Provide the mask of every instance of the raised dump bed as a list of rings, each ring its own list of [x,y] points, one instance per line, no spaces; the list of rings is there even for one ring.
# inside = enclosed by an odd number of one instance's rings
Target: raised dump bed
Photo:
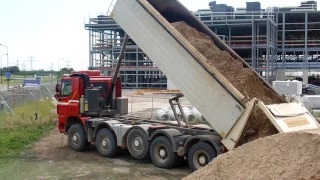
[[[187,10],[182,4],[175,0],[118,0],[115,4],[111,16],[135,42],[157,65],[194,106],[200,111],[209,123],[223,138],[222,142],[229,150],[233,148],[247,142],[276,133],[319,128],[319,125],[304,106],[298,101],[288,102],[281,96],[238,55],[220,39],[207,27]]]

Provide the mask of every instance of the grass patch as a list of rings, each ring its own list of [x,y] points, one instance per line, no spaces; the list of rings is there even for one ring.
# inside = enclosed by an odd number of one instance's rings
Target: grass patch
[[[10,111],[0,113],[0,158],[16,158],[21,156],[23,151],[32,143],[38,140],[53,128],[55,123],[57,120],[57,115],[55,111],[55,107],[49,98],[45,100],[38,100],[40,101],[33,100],[21,105],[17,106],[13,110],[16,115],[15,117]],[[36,121],[34,113],[38,112],[38,118]]]
[[[44,76],[43,75],[42,80],[41,82],[44,83],[42,84],[49,83],[57,82],[58,78],[56,77],[52,79],[51,80],[50,76]]]
[[[9,84],[11,86],[15,86],[22,85],[24,81],[24,79],[33,79],[33,76],[27,75],[26,76],[20,75],[14,75],[10,77]],[[42,76],[41,84],[42,82],[42,84],[47,83],[57,82],[58,78],[56,77],[53,79],[50,78],[50,76]],[[2,83],[3,85],[7,85],[7,78],[3,76],[2,75],[3,80]]]
[[[40,139],[42,136],[53,128],[53,124],[41,124],[43,125],[29,126],[23,126],[16,128],[4,129],[0,130],[0,159],[3,158],[16,158],[21,156],[24,149],[28,147],[28,145]]]
[[[57,117],[56,110],[55,112],[56,107],[52,104],[51,99],[47,99],[43,100],[32,100],[25,103],[14,108],[13,111],[16,115],[15,117],[9,110],[8,108],[6,112],[4,112],[0,113],[0,128],[4,128],[17,127],[28,125],[36,125],[50,123],[56,121]],[[39,114],[38,115],[38,119],[36,121],[35,118],[36,118],[35,113]]]

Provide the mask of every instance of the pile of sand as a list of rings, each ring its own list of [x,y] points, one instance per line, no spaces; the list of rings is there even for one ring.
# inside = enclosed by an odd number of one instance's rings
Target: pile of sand
[[[245,96],[251,98],[257,98],[261,100],[266,104],[284,103],[285,101],[282,97],[277,94],[264,85],[260,78],[250,69],[244,67],[242,62],[238,59],[234,59],[228,52],[220,50],[214,43],[210,37],[202,33],[191,27],[184,22],[176,22],[172,23],[173,27],[183,36],[189,41],[192,46],[196,49],[206,58],[208,63],[217,69],[235,88]],[[243,134],[239,141],[239,145],[263,137],[274,134],[278,132],[276,128],[272,124],[260,109],[254,109]]]
[[[187,176],[184,180],[193,180],[197,179],[206,180],[225,180],[234,179],[238,180],[263,179],[286,179],[290,180],[297,179],[318,179],[320,174],[320,131],[310,131],[306,132],[283,133],[271,136],[254,141],[246,144],[229,152],[219,156],[205,167]]]

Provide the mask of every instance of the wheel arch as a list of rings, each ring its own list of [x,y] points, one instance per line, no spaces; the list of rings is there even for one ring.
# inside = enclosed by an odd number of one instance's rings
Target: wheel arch
[[[114,131],[109,124],[104,122],[100,122],[94,129],[93,134],[93,141],[97,140],[96,139],[97,134],[101,129],[106,128],[110,130],[115,136],[116,138],[116,133],[115,135]]]
[[[213,146],[216,151],[217,155],[222,154],[222,150],[223,144],[222,146],[221,140],[222,138],[218,136],[212,135],[196,135],[191,137],[186,141],[184,145],[185,153],[186,154],[188,154],[189,151],[193,145],[199,142],[206,142]]]
[[[74,124],[81,124],[84,129],[85,129],[85,124],[84,122],[85,120],[75,116],[69,116],[66,121],[65,128],[65,134],[68,134],[68,131],[70,127]]]
[[[135,129],[139,129],[144,132],[145,132],[148,137],[148,128],[146,128],[142,126],[134,126],[132,127],[126,131],[127,132],[123,135],[121,143],[122,148],[123,147],[127,147],[127,139],[128,135],[130,132],[131,131]],[[147,140],[150,141],[150,139]]]
[[[166,137],[167,138],[168,138],[172,145],[173,151],[176,152],[178,151],[179,145],[177,139],[176,140],[175,136],[179,136],[182,135],[181,132],[175,129],[159,129],[161,130],[157,130],[151,135],[149,140],[152,141],[156,138],[162,136]]]

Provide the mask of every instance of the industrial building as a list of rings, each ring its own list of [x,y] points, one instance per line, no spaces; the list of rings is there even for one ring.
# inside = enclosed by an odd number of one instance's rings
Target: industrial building
[[[309,1],[301,2],[301,5],[296,7],[269,7],[262,10],[260,2],[247,2],[245,7],[235,8],[226,4],[218,4],[215,0],[209,3],[208,9],[202,9],[192,13],[214,32],[237,53],[243,58],[258,72],[269,82],[277,79],[280,80],[285,80],[285,72],[303,72],[305,82],[310,71],[317,71],[320,69],[319,55],[320,49],[320,11],[317,11],[317,1]],[[110,75],[117,61],[119,55],[124,34],[123,30],[116,24],[111,17],[106,14],[91,18],[85,26],[89,33],[89,49],[90,53],[89,62],[89,68],[99,70],[106,75]],[[124,62],[120,72],[124,88],[166,88],[168,83],[165,75],[158,69],[156,64],[144,54],[132,40],[130,40],[126,49]]]

